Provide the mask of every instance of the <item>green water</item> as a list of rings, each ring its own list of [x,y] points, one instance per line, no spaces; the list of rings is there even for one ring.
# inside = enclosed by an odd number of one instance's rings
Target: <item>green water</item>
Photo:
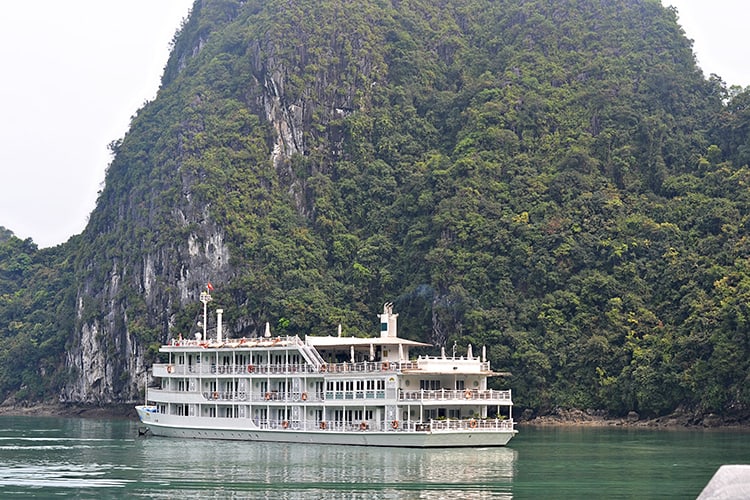
[[[436,498],[461,499],[546,498],[696,498],[717,468],[724,463],[750,463],[750,432],[708,431],[671,431],[582,428],[520,428],[520,433],[507,448],[452,450],[423,450],[208,441],[138,437],[136,422],[118,420],[0,417],[0,497],[152,498],[387,499]]]

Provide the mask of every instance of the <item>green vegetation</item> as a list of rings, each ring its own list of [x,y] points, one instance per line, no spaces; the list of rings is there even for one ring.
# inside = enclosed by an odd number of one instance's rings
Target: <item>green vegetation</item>
[[[64,351],[66,337],[73,325],[73,303],[75,291],[72,281],[72,270],[59,248],[40,251],[30,239],[20,240],[8,230],[0,226],[0,333],[2,340],[0,347],[0,392],[5,400],[11,393],[17,401],[37,401],[57,392],[65,381],[65,368],[60,359]],[[71,240],[68,245],[73,246],[75,242]]]
[[[372,332],[381,302],[394,300],[405,335],[437,345],[486,345],[494,368],[509,370],[517,404],[543,412],[559,406],[661,415],[679,408],[705,412],[747,411],[750,402],[749,257],[750,90],[728,89],[718,77],[703,78],[674,12],[655,0],[531,0],[383,1],[303,0],[200,1],[176,38],[159,95],[137,114],[126,137],[112,145],[114,156],[99,202],[83,235],[53,251],[38,252],[31,243],[0,235],[0,280],[14,281],[6,269],[23,269],[0,306],[0,332],[26,354],[0,366],[0,395],[20,390],[19,377],[42,378],[36,366],[54,360],[54,353],[28,355],[28,341],[76,348],[82,326],[108,319],[112,367],[127,369],[119,337],[133,336],[145,351],[169,335],[188,330],[197,310],[181,303],[179,287],[189,263],[195,275],[211,276],[236,335],[257,335],[268,320],[290,334],[333,332],[339,322],[350,335]],[[202,249],[218,227],[231,251],[231,261],[212,266],[188,255],[187,240],[195,238]],[[38,394],[54,394],[64,377],[36,384]],[[38,337],[12,326],[36,317]],[[76,293],[82,306],[77,316],[72,309]],[[43,289],[46,303],[29,300]],[[65,368],[53,362],[44,373]],[[128,391],[127,376],[116,389]]]

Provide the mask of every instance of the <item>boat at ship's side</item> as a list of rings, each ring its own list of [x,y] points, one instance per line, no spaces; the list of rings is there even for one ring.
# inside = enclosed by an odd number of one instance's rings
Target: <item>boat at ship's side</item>
[[[474,356],[470,347],[464,356],[450,355],[409,357],[409,349],[428,345],[397,337],[397,317],[390,304],[386,304],[381,318],[381,336],[368,338],[335,336],[272,337],[267,324],[264,338],[222,339],[221,310],[217,310],[217,334],[215,339],[174,340],[160,348],[169,361],[153,365],[152,376],[156,385],[147,387],[146,404],[136,407],[140,419],[153,435],[172,437],[372,446],[427,447],[469,447],[504,446],[515,434],[510,390],[488,389],[488,378],[499,375],[492,371],[483,351],[481,356]]]

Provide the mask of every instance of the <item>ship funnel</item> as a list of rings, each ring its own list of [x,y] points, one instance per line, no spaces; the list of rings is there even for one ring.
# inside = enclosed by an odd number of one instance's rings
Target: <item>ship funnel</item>
[[[383,312],[380,316],[381,328],[381,338],[386,338],[390,337],[393,338],[397,337],[397,320],[398,314],[392,313],[393,304],[389,302],[384,304]]]
[[[265,326],[265,330],[264,337],[266,338],[270,338],[271,336],[270,323],[268,322],[266,322]]]

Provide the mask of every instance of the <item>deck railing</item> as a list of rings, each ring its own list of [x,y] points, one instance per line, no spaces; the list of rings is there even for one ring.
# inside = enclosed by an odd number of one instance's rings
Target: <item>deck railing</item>
[[[383,390],[364,390],[309,392],[297,391],[284,392],[274,391],[259,392],[245,391],[220,391],[205,391],[201,393],[206,401],[268,402],[297,403],[308,401],[336,401],[385,399],[387,393]],[[466,391],[454,390],[432,390],[399,392],[397,399],[401,402],[427,403],[432,402],[467,402],[473,400],[480,401],[485,404],[491,402],[511,404],[511,390],[494,390],[490,389]],[[161,392],[175,394],[195,393],[195,391],[172,391],[164,389],[149,389],[155,394]]]
[[[265,420],[253,419],[254,423],[261,429],[302,430],[309,431],[314,430],[334,432],[360,432],[375,431],[406,432],[445,432],[468,431],[483,432],[514,431],[514,421],[509,419],[463,419],[431,420],[424,422],[409,421],[405,422],[393,421],[388,422],[374,421],[349,422],[345,421],[318,421],[280,420]]]
[[[438,390],[402,391],[399,394],[399,401],[434,401],[457,400],[470,400],[474,399],[483,401],[492,400],[511,401],[511,390],[456,390],[440,389]]]
[[[325,363],[319,366],[304,363],[292,364],[219,364],[207,362],[190,365],[180,364],[153,364],[154,375],[162,377],[170,375],[197,375],[228,376],[254,374],[288,375],[301,374],[331,373],[340,374],[388,372],[397,372],[420,369],[420,361],[399,361]],[[488,370],[487,364],[477,361],[480,365],[475,371]]]

